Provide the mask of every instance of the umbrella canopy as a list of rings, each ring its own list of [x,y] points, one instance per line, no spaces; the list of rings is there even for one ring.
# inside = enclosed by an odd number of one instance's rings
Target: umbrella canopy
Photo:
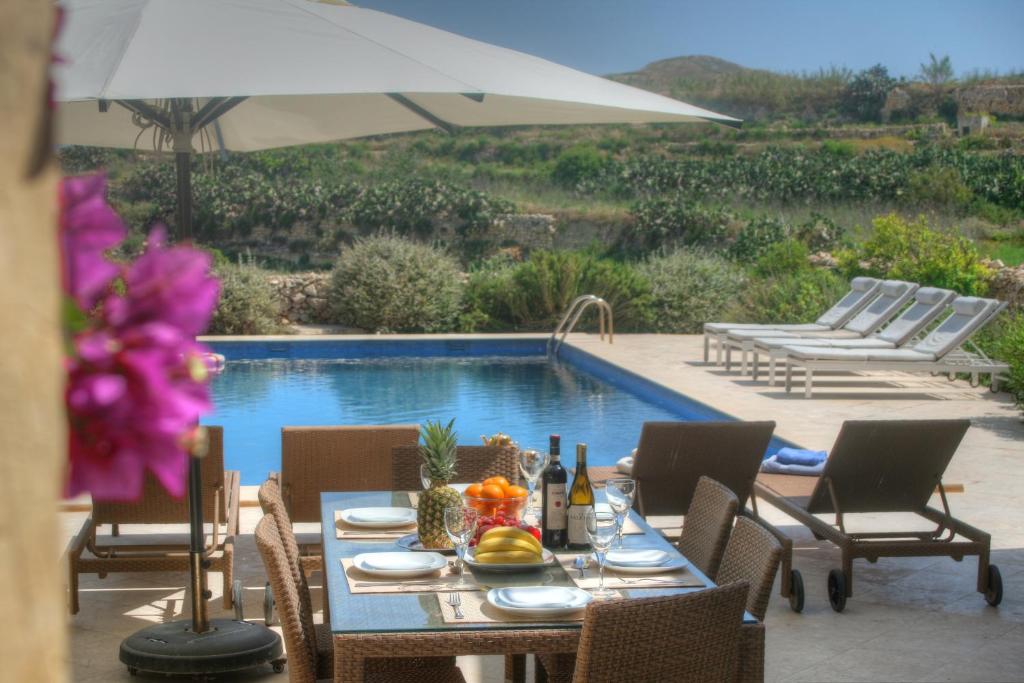
[[[67,19],[56,49],[64,61],[56,69],[58,100],[57,133],[58,143],[118,147],[168,147],[181,154],[217,149],[247,151],[433,128],[550,124],[586,124],[709,121],[736,124],[736,119],[533,57],[373,10],[301,0],[61,0]],[[151,141],[146,131],[158,133]]]

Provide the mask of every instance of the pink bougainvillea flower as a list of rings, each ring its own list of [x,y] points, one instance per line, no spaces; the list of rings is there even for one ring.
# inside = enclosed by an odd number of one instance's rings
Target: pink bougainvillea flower
[[[125,272],[126,295],[121,300],[111,303],[107,311],[108,320],[115,325],[129,325],[158,320],[176,327],[190,335],[200,334],[206,329],[218,298],[219,283],[210,273],[211,257],[204,252],[185,246],[165,247],[165,231],[161,226],[151,230],[146,250]]]
[[[106,202],[106,177],[102,174],[65,178],[59,189],[60,215],[60,243],[62,255],[62,275],[65,292],[75,300],[82,309],[87,311],[93,307],[119,272],[118,266],[105,258],[105,252],[121,243],[126,236],[126,227],[119,217]]]

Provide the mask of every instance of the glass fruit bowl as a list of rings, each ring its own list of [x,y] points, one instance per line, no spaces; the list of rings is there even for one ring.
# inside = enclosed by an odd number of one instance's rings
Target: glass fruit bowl
[[[480,514],[493,517],[501,516],[510,521],[520,521],[526,507],[527,499],[526,495],[516,497],[494,498],[475,497],[464,494],[463,499],[466,506],[478,510]]]

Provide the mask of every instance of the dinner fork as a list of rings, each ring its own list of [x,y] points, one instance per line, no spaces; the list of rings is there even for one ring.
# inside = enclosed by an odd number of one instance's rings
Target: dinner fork
[[[458,592],[450,592],[448,598],[447,603],[453,607],[455,619],[464,619],[464,614],[460,608],[461,604],[461,597]]]

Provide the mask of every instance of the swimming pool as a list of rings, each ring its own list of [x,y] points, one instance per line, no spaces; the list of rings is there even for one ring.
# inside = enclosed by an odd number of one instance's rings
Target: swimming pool
[[[536,338],[504,339],[440,340],[211,341],[210,345],[228,359],[225,372],[214,379],[212,389],[216,409],[203,423],[224,425],[226,467],[242,471],[242,485],[260,484],[268,472],[280,470],[280,430],[282,426],[417,423],[454,418],[460,444],[479,444],[481,435],[504,431],[525,447],[546,448],[548,434],[561,434],[565,459],[572,463],[575,442],[587,442],[589,465],[610,465],[635,448],[643,421],[729,419],[726,415],[575,348],[564,345],[557,361],[545,356],[545,340]]]

